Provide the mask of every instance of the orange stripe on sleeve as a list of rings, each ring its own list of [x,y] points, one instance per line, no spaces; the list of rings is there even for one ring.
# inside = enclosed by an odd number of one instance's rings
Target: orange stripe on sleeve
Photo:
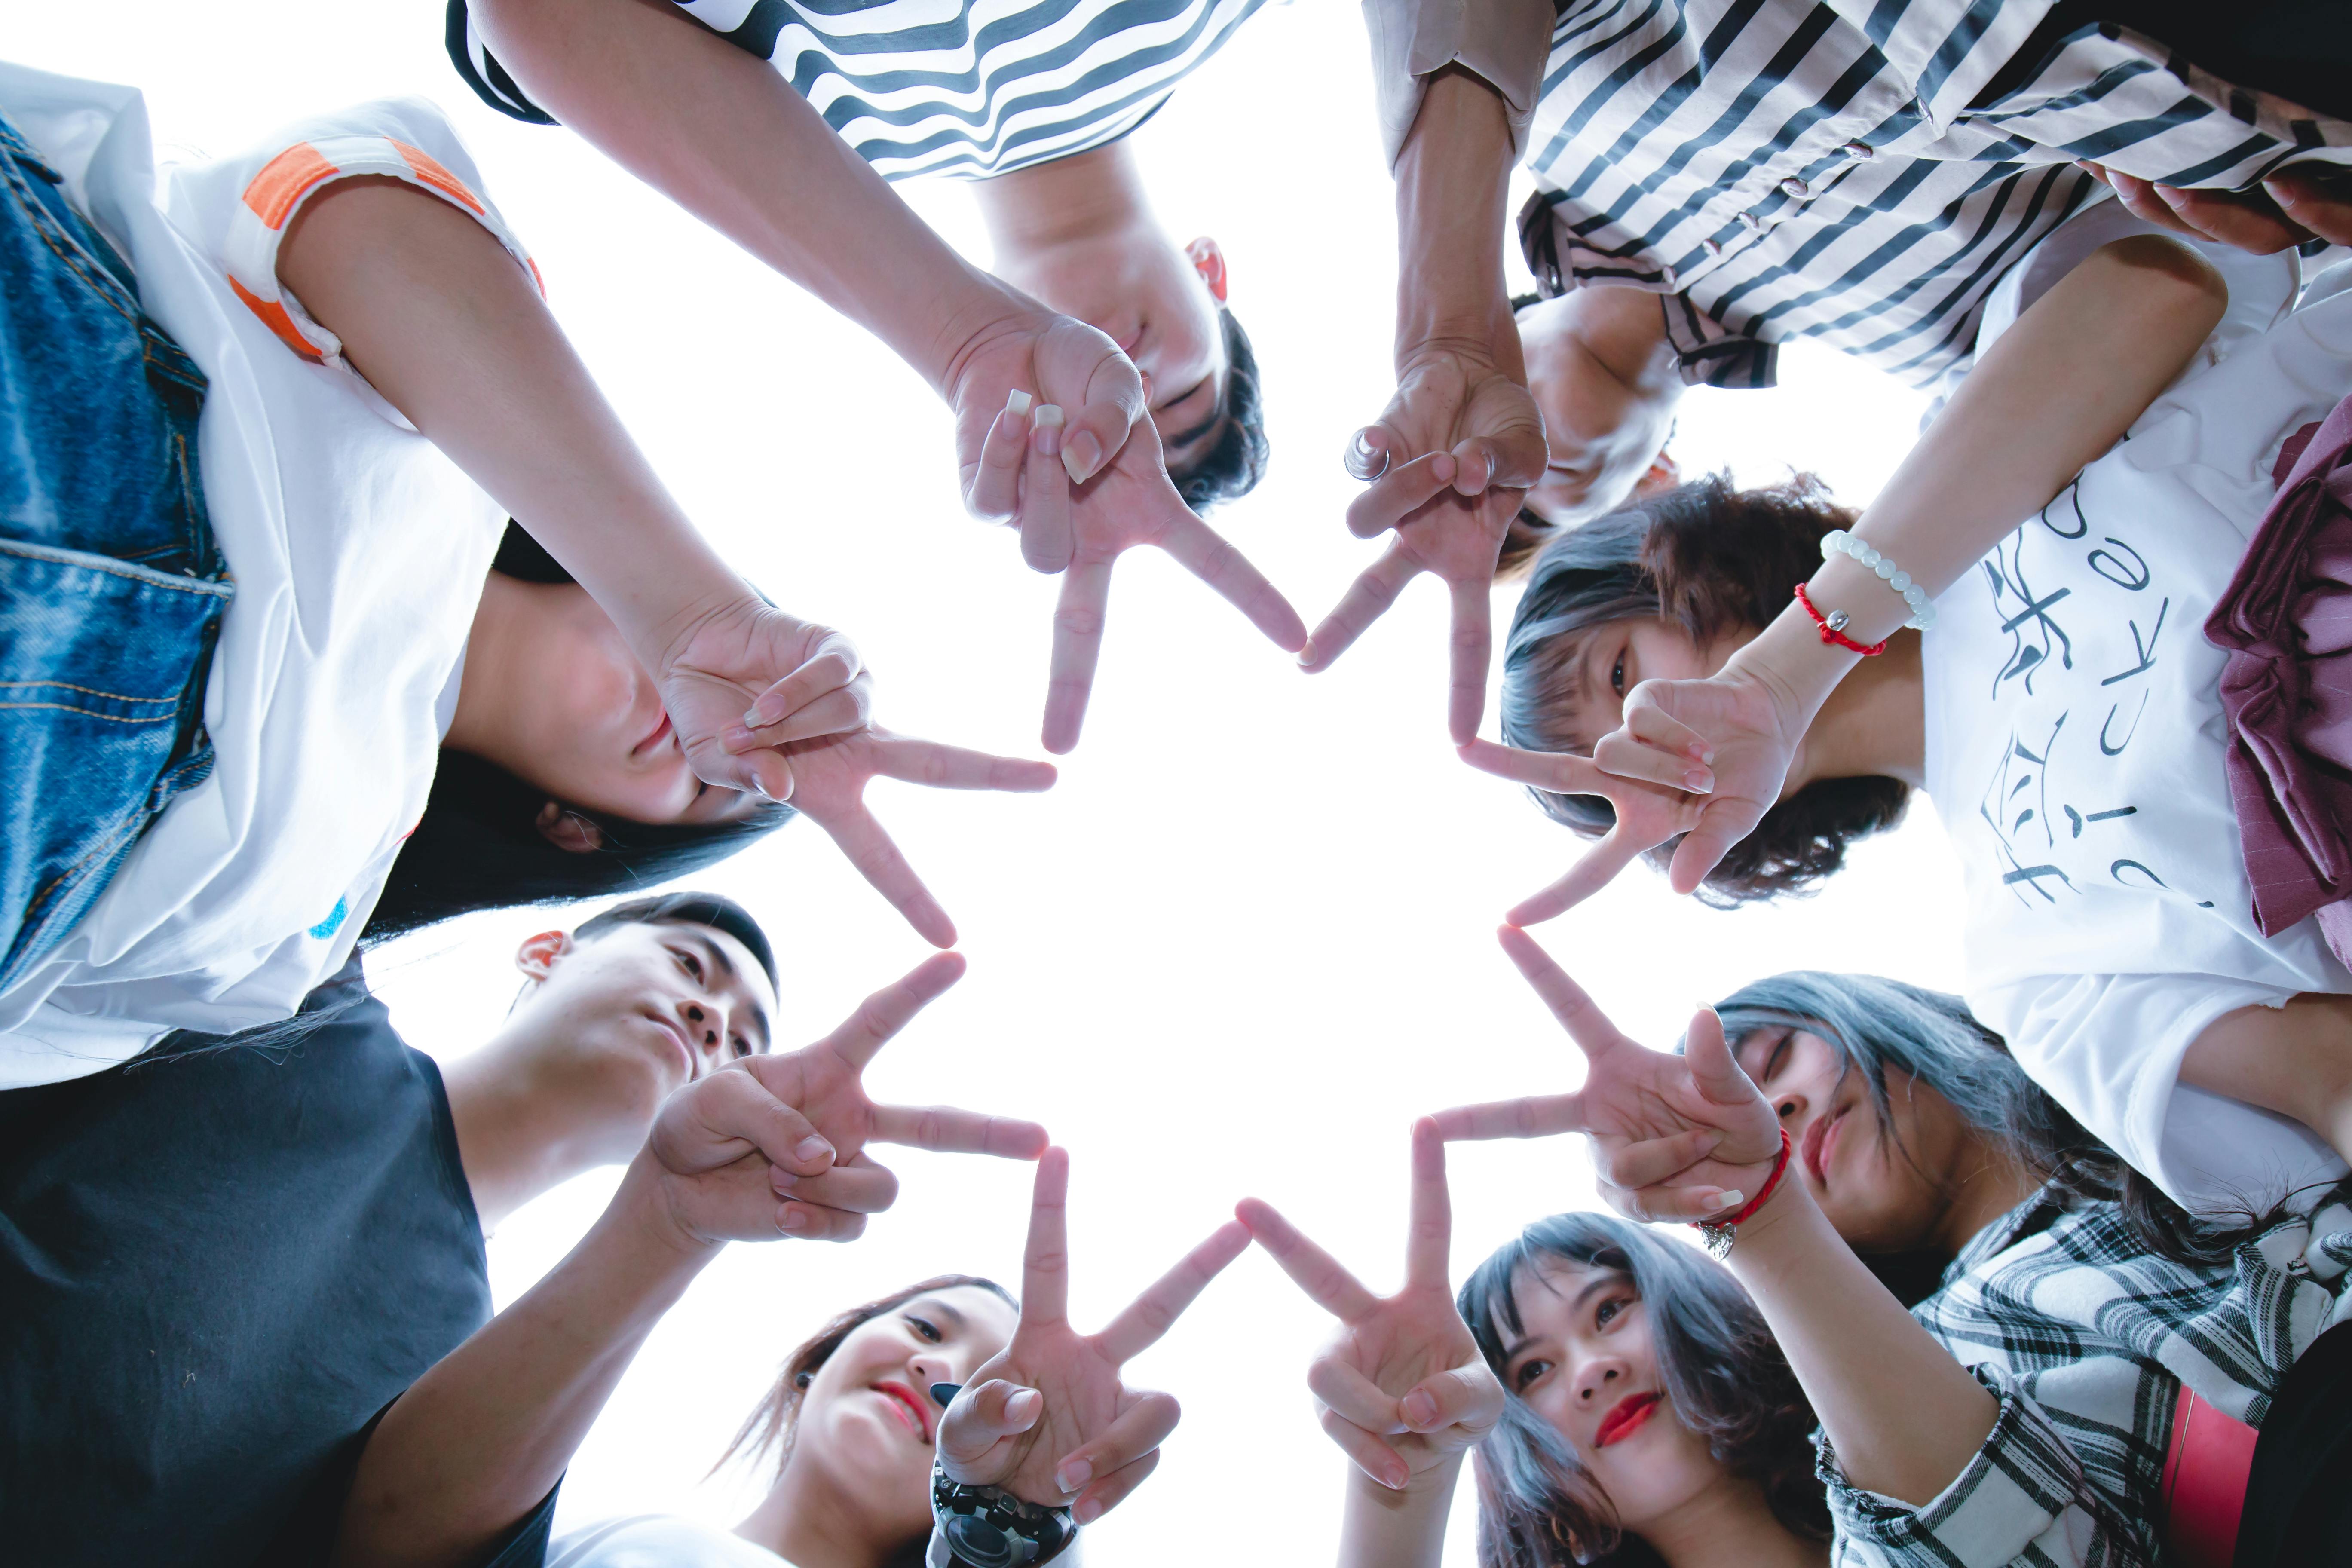
[[[525,257],[524,262],[543,299],[547,293],[543,278],[534,259]]]
[[[324,363],[322,355],[301,334],[281,303],[259,299],[232,277],[227,279],[234,292],[286,345],[305,360],[314,364]]]
[[[247,186],[242,200],[272,230],[281,227],[304,194],[324,179],[333,176],[340,170],[307,142],[288,148],[268,162]]]
[[[441,192],[478,216],[487,216],[485,208],[466,185],[435,159],[419,149],[395,139],[389,139],[419,181]]]

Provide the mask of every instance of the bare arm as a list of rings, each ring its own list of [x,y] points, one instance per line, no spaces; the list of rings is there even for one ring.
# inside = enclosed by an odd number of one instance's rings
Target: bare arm
[[[1348,1476],[1338,1561],[1340,1568],[1439,1568],[1451,1508],[1463,1461],[1458,1454],[1443,1466],[1415,1477],[1403,1491],[1390,1490],[1351,1467]]]
[[[2340,1155],[2352,1148],[2352,995],[2305,994],[2279,1008],[2254,1005],[2227,1014],[2204,1028],[2181,1059],[2180,1082],[2250,1103],[2305,1124],[2330,1142]]]

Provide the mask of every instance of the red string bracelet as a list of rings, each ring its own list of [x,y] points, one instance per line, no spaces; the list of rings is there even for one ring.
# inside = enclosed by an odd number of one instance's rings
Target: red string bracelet
[[[1888,646],[1886,639],[1873,645],[1864,645],[1845,636],[1843,629],[1849,618],[1843,610],[1826,617],[1814,605],[1804,584],[1801,583],[1794,589],[1795,597],[1813,621],[1824,644],[1834,644],[1864,657],[1874,657],[1884,653]]]
[[[1702,1234],[1706,1249],[1720,1261],[1729,1252],[1737,1226],[1756,1214],[1771,1196],[1784,1177],[1792,1156],[1792,1142],[1786,1129],[1780,1129],[1780,1148],[1770,1173],[1756,1195],[1735,1214],[1723,1218],[1691,1222]]]

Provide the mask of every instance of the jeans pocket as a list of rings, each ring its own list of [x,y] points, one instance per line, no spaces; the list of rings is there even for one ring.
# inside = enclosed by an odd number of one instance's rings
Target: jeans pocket
[[[104,889],[140,836],[172,800],[209,775],[214,753],[200,720],[212,647],[234,585],[164,573],[96,555],[0,539],[0,991],[11,986],[69,934]]]

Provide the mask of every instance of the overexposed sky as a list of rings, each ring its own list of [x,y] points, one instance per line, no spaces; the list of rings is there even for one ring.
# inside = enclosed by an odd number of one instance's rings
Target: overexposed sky
[[[1036,1118],[1073,1152],[1074,1316],[1094,1327],[1252,1194],[1275,1202],[1380,1289],[1401,1271],[1405,1131],[1413,1115],[1460,1101],[1574,1087],[1576,1057],[1493,942],[1501,910],[1555,875],[1579,846],[1507,784],[1462,767],[1443,731],[1444,594],[1424,580],[1330,672],[1312,679],[1164,556],[1123,557],[1087,736],[1045,795],[989,797],[877,783],[868,798],[959,924],[971,973],[877,1059],[876,1093]],[[1036,756],[1054,583],[1022,567],[1012,539],[961,514],[946,411],[889,353],[559,130],[520,125],[479,106],[446,63],[438,0],[320,5],[269,0],[43,7],[15,0],[4,47],[19,63],[143,87],[166,157],[229,153],[296,116],[375,96],[425,95],[450,111],[546,278],[551,303],[659,471],[719,547],[781,604],[851,632],[878,678],[877,717],[900,732]],[[1213,518],[1314,623],[1380,548],[1346,533],[1342,447],[1390,390],[1394,233],[1356,7],[1307,0],[1255,17],[1135,139],[1173,237],[1217,237],[1264,373],[1274,465],[1258,491]],[[904,1181],[899,1205],[856,1245],[734,1247],[656,1330],[571,1469],[558,1525],[656,1510],[734,1521],[760,1488],[751,1478],[702,1476],[790,1348],[836,1309],[944,1269],[1017,1279],[1028,1167],[886,1152]],[[1328,1322],[1258,1253],[1234,1265],[1130,1376],[1179,1395],[1187,1414],[1151,1483],[1089,1534],[1096,1563],[1191,1568],[1201,1496],[1255,1562],[1312,1563],[1330,1553],[1345,1461],[1315,1427],[1303,1373]],[[1849,968],[1958,986],[1959,879],[1925,803],[1816,900],[1725,914],[1674,899],[1643,869],[1537,934],[1625,1028],[1663,1042],[1700,1002],[1786,967]],[[784,980],[779,1045],[813,1038],[929,949],[809,825],[797,824],[696,881],[747,903],[774,937]],[[1871,372],[1800,349],[1784,353],[1782,388],[1687,397],[1675,449],[1687,472],[1727,466],[1745,483],[1810,468],[1851,502],[1866,502],[1911,443],[1921,399]],[[515,942],[579,911],[479,916],[381,950],[368,968],[411,1041],[446,1059],[486,1037],[513,994]],[[1454,1149],[1455,1278],[1531,1217],[1594,1202],[1581,1149],[1561,1142]],[[489,1246],[498,1299],[510,1301],[563,1254],[603,1205],[617,1172],[584,1177],[511,1217]],[[899,187],[933,225],[983,263],[987,245],[967,191],[941,180]],[[1466,1485],[1449,1560],[1468,1561]]]

